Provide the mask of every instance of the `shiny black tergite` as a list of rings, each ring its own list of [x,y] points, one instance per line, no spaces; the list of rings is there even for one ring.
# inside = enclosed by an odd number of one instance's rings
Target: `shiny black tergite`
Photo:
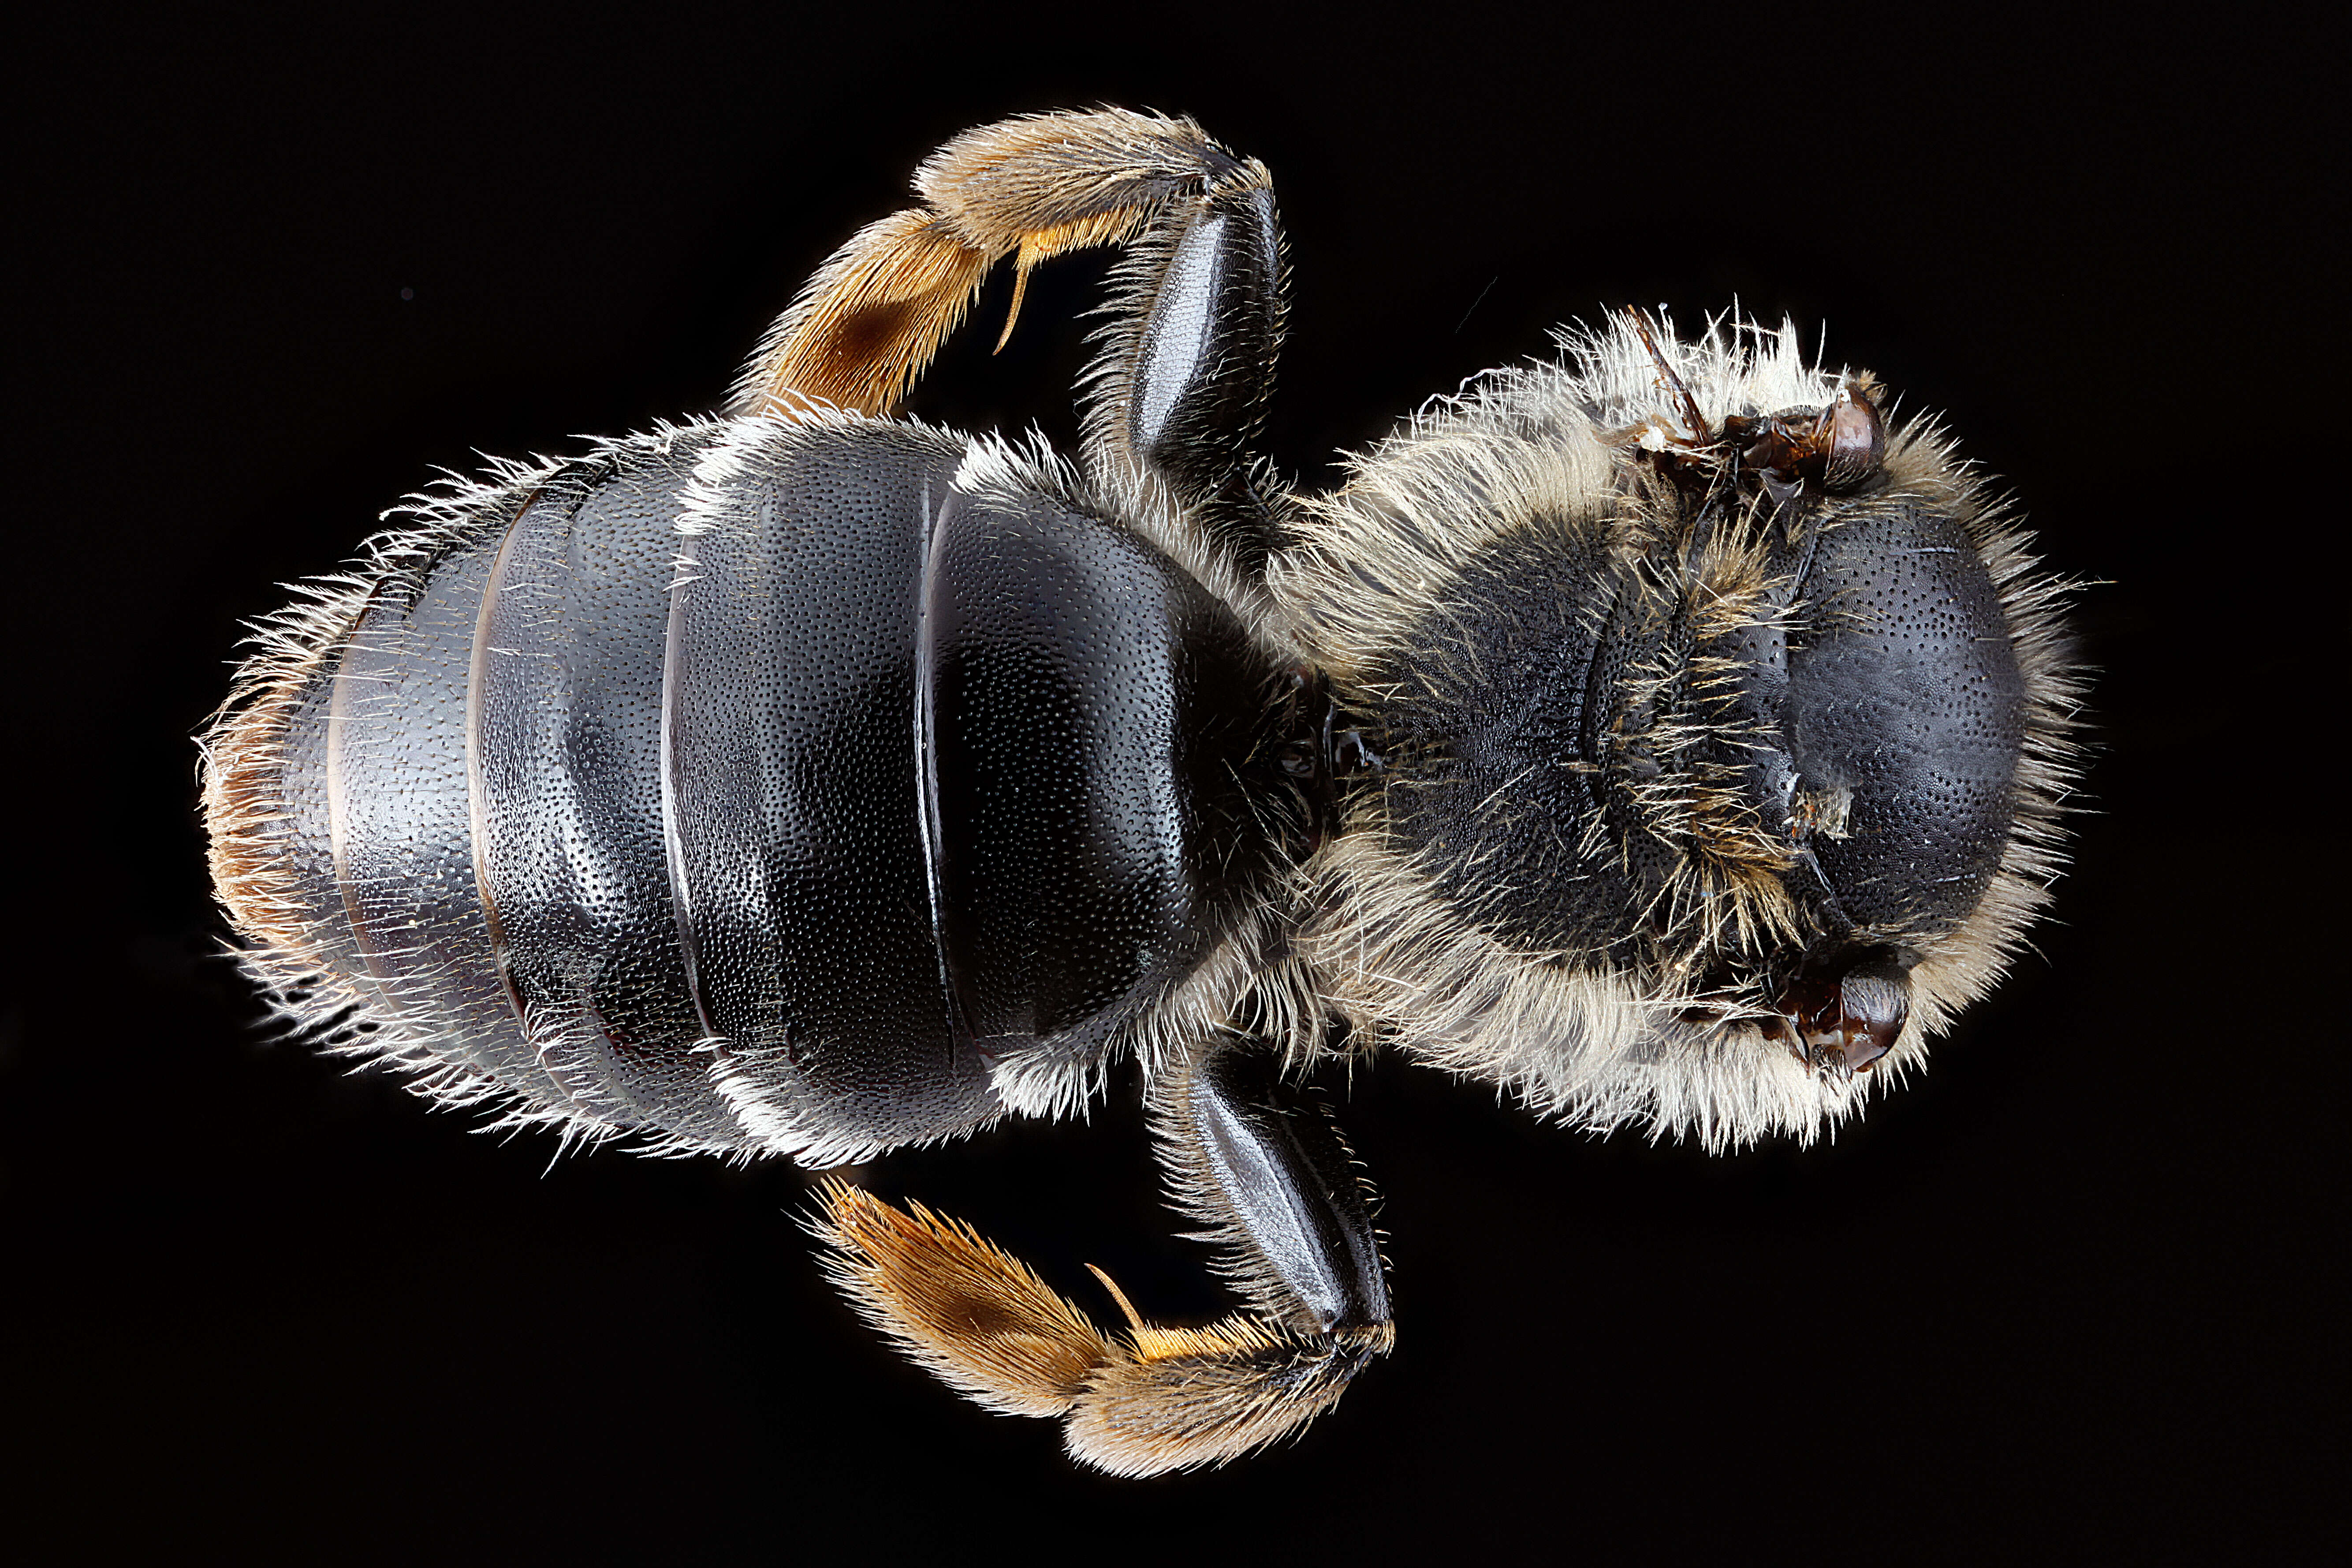
[[[1107,110],[1011,121],[957,138],[922,167],[919,206],[866,228],[820,270],[753,359],[730,412],[418,497],[361,563],[272,621],[206,748],[215,879],[259,980],[330,1047],[404,1068],[425,1093],[587,1140],[835,1166],[1018,1114],[1066,1114],[1128,1054],[1142,1060],[1172,1198],[1216,1240],[1245,1309],[1202,1329],[1129,1323],[1115,1334],[955,1221],[829,1184],[817,1226],[852,1301],[925,1366],[994,1409],[1064,1416],[1074,1454],[1129,1475],[1222,1461],[1299,1426],[1393,1338],[1366,1190],[1329,1120],[1290,1080],[1329,1053],[1391,1045],[1591,1127],[1640,1119],[1720,1147],[1780,1129],[1808,1137],[1923,1057],[1927,1037],[1997,976],[2050,879],[2074,688],[2047,580],[1933,432],[1886,427],[1874,384],[1807,366],[1791,337],[1730,323],[1684,344],[1629,319],[1422,414],[1328,498],[1295,494],[1255,452],[1281,330],[1281,254],[1266,174],[1183,121]],[[995,262],[1123,244],[1079,460],[888,416]]]

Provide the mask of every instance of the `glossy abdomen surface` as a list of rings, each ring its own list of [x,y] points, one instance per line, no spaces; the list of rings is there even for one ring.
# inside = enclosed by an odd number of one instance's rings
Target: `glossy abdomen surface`
[[[825,1161],[968,1128],[1001,1110],[991,1076],[1009,1058],[1095,1061],[1220,941],[1276,854],[1250,796],[1269,771],[1265,699],[1272,669],[1230,611],[1138,537],[1040,490],[959,486],[964,440],[879,422],[796,426],[771,420],[693,427],[470,493],[380,562],[356,613],[300,674],[268,758],[226,757],[216,767],[268,769],[285,808],[246,847],[272,857],[293,915],[232,904],[282,990],[295,969],[318,971],[320,1003],[354,1006],[373,1048],[431,1076],[445,1098],[514,1096],[527,1113],[697,1148],[758,1148]]]

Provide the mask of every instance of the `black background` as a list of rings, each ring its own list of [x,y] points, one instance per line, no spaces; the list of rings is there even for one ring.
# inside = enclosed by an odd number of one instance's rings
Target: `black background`
[[[2344,1449],[2318,1423],[2342,1392],[2331,1104],[2315,1068],[2342,1041],[2333,905],[2341,684],[2315,671],[2344,618],[2331,582],[2340,303],[2323,286],[2315,39],[2134,12],[2113,31],[1829,8],[1103,9],[1055,20],[984,6],[402,6],[79,12],[16,44],[8,522],[16,847],[0,1139],[9,1307],[5,1540],[57,1562],[222,1551],[250,1562],[857,1562],[990,1555],[1288,1560],[2155,1558],[2287,1552]],[[766,321],[842,237],[901,204],[912,164],[948,134],[1007,113],[1103,101],[1187,112],[1276,173],[1296,290],[1274,449],[1311,481],[1423,397],[1545,345],[1549,324],[1629,302],[1782,315],[1948,423],[2022,499],[2057,570],[2092,580],[2077,620],[2100,680],[2076,868],[2019,973],[1937,1048],[1932,1070],[1829,1144],[1734,1156],[1546,1130],[1486,1091],[1391,1060],[1357,1078],[1342,1118],[1386,1193],[1401,1346],[1300,1442],[1213,1475],[1123,1484],[1073,1471],[1046,1424],[988,1417],[892,1358],[821,1285],[795,1225],[803,1177],[498,1140],[272,1037],[221,947],[193,824],[194,732],[224,689],[239,624],[347,555],[382,509],[431,473],[710,406]],[[874,1173],[978,1223],[1076,1292],[1094,1260],[1163,1314],[1218,1305],[1154,1189],[1127,1094],[1079,1126],[1013,1126]],[[1044,274],[1012,348],[990,358],[1002,285],[914,407],[960,426],[1042,424],[1066,440],[1091,263]]]

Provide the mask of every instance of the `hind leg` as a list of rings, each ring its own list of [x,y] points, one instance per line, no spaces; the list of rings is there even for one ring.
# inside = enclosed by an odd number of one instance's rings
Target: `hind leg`
[[[1270,1053],[1240,1047],[1208,1050],[1161,1081],[1153,1104],[1160,1156],[1179,1206],[1222,1247],[1223,1273],[1249,1306],[1200,1329],[1147,1324],[1107,1276],[1097,1275],[1129,1321],[1124,1332],[1108,1334],[1025,1267],[956,1222],[917,1206],[903,1212],[854,1187],[828,1185],[820,1233],[836,1249],[831,1271],[861,1312],[932,1373],[984,1405],[1009,1414],[1065,1416],[1066,1447],[1083,1461],[1118,1475],[1140,1476],[1223,1463],[1294,1431],[1337,1402],[1354,1375],[1394,1342],[1386,1283],[1362,1184],[1330,1121],[1279,1082]]]
[[[1029,270],[1048,258],[1093,245],[1125,244],[1103,354],[1090,375],[1087,466],[1129,514],[1180,516],[1253,575],[1271,546],[1270,490],[1253,450],[1271,388],[1282,323],[1281,243],[1265,166],[1234,157],[1189,121],[1104,110],[1011,120],[964,133],[932,154],[914,181],[923,204],[869,226],[827,260],[774,326],[737,384],[732,409],[745,415],[824,404],[881,416],[892,411],[967,312],[992,265],[1011,257],[1017,273],[1009,336]]]

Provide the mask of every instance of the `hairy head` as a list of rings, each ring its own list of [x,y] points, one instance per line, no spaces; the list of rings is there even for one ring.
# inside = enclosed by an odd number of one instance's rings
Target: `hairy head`
[[[2063,593],[1931,426],[1888,426],[1874,382],[1808,364],[1791,332],[1724,322],[1687,343],[1633,317],[1565,340],[1559,363],[1498,373],[1423,414],[1359,464],[1351,485],[1314,510],[1304,543],[1276,565],[1276,590],[1379,759],[1319,863],[1321,892],[1305,944],[1323,986],[1359,1026],[1448,1068],[1513,1087],[1543,1110],[1595,1127],[1638,1120],[1719,1146],[1781,1130],[1808,1137],[1923,1056],[1927,1038],[1995,980],[2045,895],[2076,692],[2053,605]]]

